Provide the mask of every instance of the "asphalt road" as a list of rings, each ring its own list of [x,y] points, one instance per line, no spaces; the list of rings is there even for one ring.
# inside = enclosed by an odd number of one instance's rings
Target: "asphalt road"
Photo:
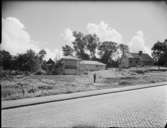
[[[156,127],[156,128],[160,127],[164,127],[167,121],[167,84],[166,86],[162,86],[130,91],[115,93],[108,94],[77,99],[50,103],[24,107],[12,109],[2,110],[2,119],[1,117],[2,126],[7,127],[75,127],[73,128],[82,127],[88,127],[92,128],[101,127]]]

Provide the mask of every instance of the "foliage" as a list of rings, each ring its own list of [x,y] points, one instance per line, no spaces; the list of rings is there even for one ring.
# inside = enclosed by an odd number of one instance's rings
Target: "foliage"
[[[119,44],[118,46],[118,50],[119,48],[121,52],[121,55],[117,60],[118,65],[120,65],[123,58],[124,57],[126,57],[129,52],[129,48],[128,45],[123,44]],[[120,68],[121,68],[121,67],[120,66]]]
[[[0,52],[0,66],[1,66],[5,69],[10,69],[11,67],[11,65],[12,57],[10,53],[4,50],[3,50],[1,51]]]
[[[90,57],[89,58],[93,60],[94,59],[96,59],[95,52],[96,54],[96,49],[99,42],[99,38],[94,34],[93,35],[89,34],[84,36],[84,40],[86,43],[86,47],[90,54]]]
[[[71,43],[73,43],[73,47],[75,51],[77,57],[81,58],[82,59],[89,59],[89,56],[86,52],[86,41],[84,39],[84,34],[80,32],[75,31],[74,30],[73,35],[75,38],[75,40]]]
[[[73,51],[77,57],[82,59],[85,60],[95,60],[99,59],[100,61],[109,65],[113,62],[112,58],[112,54],[117,51],[117,44],[116,42],[108,41],[100,42],[99,37],[95,34],[88,34],[84,35],[84,34],[80,32],[75,31],[74,30],[73,35],[75,38],[76,39],[72,42],[73,46],[71,47],[68,45],[66,45],[62,47],[64,55],[72,55]],[[100,58],[96,56],[99,54],[100,56]],[[99,53],[96,52],[99,51]]]
[[[56,63],[50,58],[46,63],[47,70],[47,74],[57,74],[56,69]]]
[[[152,55],[155,62],[155,64],[159,65],[160,66],[165,66],[166,65],[167,67],[167,39],[162,42],[158,41],[153,45],[152,50]]]
[[[0,51],[0,55],[1,65],[2,66],[4,70],[17,70],[27,72],[27,71],[30,72],[34,72],[40,69],[40,62],[41,64],[40,58],[34,51],[30,49],[29,51],[28,49],[26,53],[19,54],[15,56],[13,56],[8,52],[4,50]]]
[[[39,56],[40,60],[44,60],[43,59],[47,53],[46,52],[43,48],[42,50],[40,50],[38,54],[39,54]]]
[[[101,60],[102,62],[107,64],[108,65],[111,63],[112,59],[112,55],[115,51],[116,53],[117,47],[117,43],[110,41],[103,41],[105,42],[101,42],[103,43],[99,45],[98,50],[100,51],[99,54],[101,56]]]
[[[118,46],[122,52],[122,54],[123,56],[127,54],[128,52],[129,54],[129,49],[128,45],[122,44],[121,44]]]
[[[73,51],[74,51],[72,47],[68,45],[66,45],[62,47],[63,52],[64,56],[72,55],[71,56],[73,55]]]
[[[16,58],[16,66],[18,70],[27,71],[34,72],[39,70],[40,68],[40,60],[38,56],[36,55],[34,51],[30,49],[31,50],[27,50],[27,52],[23,54],[19,54]]]

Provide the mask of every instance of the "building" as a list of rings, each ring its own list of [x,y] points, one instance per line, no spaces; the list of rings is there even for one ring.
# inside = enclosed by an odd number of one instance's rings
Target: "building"
[[[79,68],[81,74],[82,73],[88,73],[90,71],[96,71],[101,70],[105,70],[106,66],[106,64],[96,61],[93,61],[83,60],[81,61],[80,62],[80,67],[79,65],[80,70]]]
[[[76,57],[70,56],[65,56],[61,58],[60,63],[61,63],[59,68],[60,70],[60,74],[69,75],[74,75],[78,74],[87,73],[90,71],[104,70],[106,65],[97,61],[94,61],[82,60]]]
[[[79,74],[79,65],[80,59],[72,56],[65,56],[63,57],[62,57],[60,61],[61,63],[61,72],[62,70],[61,74],[71,75],[78,74]]]
[[[122,56],[120,65],[118,66],[122,67],[126,67],[125,68],[129,67],[144,66],[153,65],[153,59],[146,53],[141,52],[143,51],[139,51],[139,53],[127,53]]]

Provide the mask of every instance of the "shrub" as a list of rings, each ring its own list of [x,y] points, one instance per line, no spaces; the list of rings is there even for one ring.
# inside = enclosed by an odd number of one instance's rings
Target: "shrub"
[[[35,75],[45,75],[46,73],[46,71],[45,71],[41,69],[41,70],[36,71],[34,74]]]

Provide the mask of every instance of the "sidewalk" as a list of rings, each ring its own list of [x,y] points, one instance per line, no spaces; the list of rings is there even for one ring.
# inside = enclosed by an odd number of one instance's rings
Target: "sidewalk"
[[[1,109],[10,109],[14,108],[27,106],[41,104],[45,103],[61,101],[73,99],[85,97],[100,95],[111,93],[115,93],[119,92],[128,91],[139,89],[147,88],[151,87],[162,86],[167,85],[167,82],[162,82],[158,83],[148,84],[129,86],[116,88],[106,89],[98,90],[88,91],[73,93],[69,94],[65,94],[55,95],[39,97],[31,98],[22,99],[16,100],[6,101],[2,101],[2,105]]]

